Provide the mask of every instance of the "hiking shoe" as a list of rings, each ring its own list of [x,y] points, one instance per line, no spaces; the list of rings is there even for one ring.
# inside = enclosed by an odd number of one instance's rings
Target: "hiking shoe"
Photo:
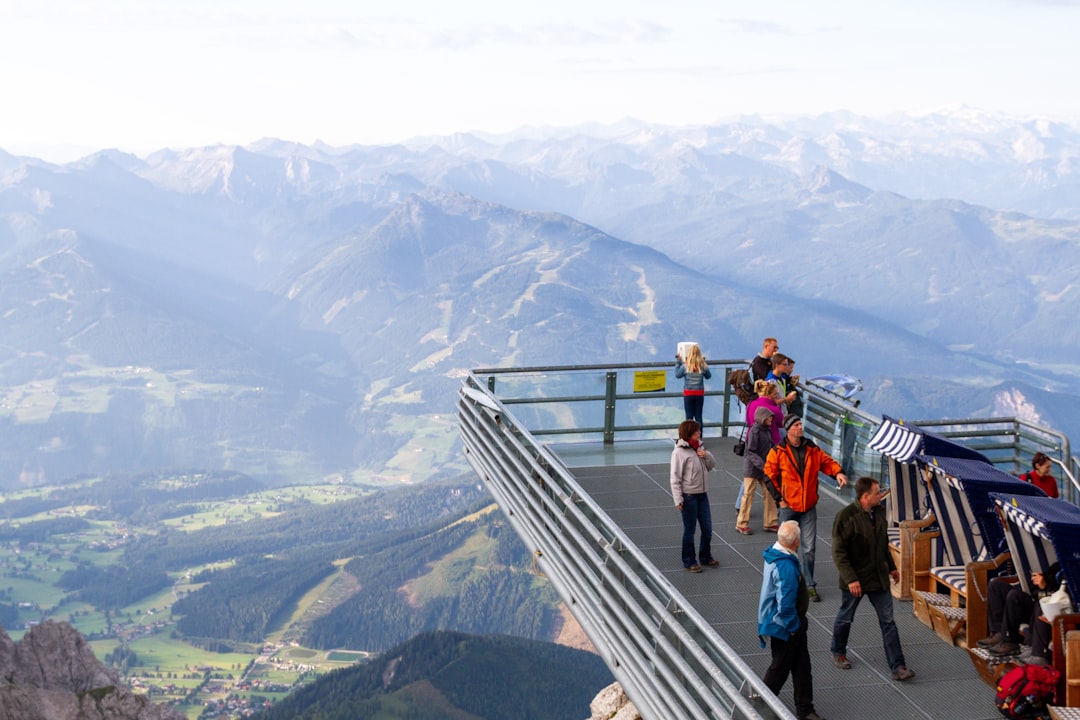
[[[989,648],[988,652],[992,655],[1000,657],[1006,656],[1019,655],[1021,651],[1019,644],[1012,642],[1006,641]]]
[[[691,573],[700,573],[703,571],[700,565],[695,564],[690,566],[685,569]]]
[[[839,669],[846,670],[851,669],[852,665],[851,663],[845,655],[841,654],[842,655],[834,655],[833,658],[834,665]]]
[[[905,681],[914,677],[916,674],[905,666],[899,666],[892,674],[892,679],[896,681]]]
[[[778,525],[771,525],[763,527],[765,528],[762,529],[767,532],[776,533],[778,530]]]
[[[712,559],[704,564],[711,568],[716,568],[720,565],[718,561],[714,559]]]
[[[809,590],[810,601],[815,602],[821,602],[821,598],[817,591],[815,587],[811,587]]]
[[[753,531],[749,527],[745,527],[737,526],[736,529],[740,534],[745,535],[752,535]]]
[[[978,647],[989,648],[1001,644],[1004,640],[1004,638],[1000,632],[995,632],[995,633],[985,638],[978,640],[977,643]]]

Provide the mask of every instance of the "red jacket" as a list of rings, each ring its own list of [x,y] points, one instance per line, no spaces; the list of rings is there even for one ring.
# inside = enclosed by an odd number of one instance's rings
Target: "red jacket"
[[[770,492],[778,503],[782,500],[795,512],[805,512],[816,506],[818,499],[818,476],[821,471],[833,478],[842,471],[842,467],[811,440],[804,437],[802,443],[805,447],[805,463],[801,476],[798,470],[795,458],[786,437],[770,451],[765,463],[764,473],[774,488]]]
[[[1019,476],[1021,480],[1032,484],[1040,488],[1048,497],[1055,498],[1059,497],[1058,487],[1056,478],[1050,475],[1041,475],[1033,470]]]

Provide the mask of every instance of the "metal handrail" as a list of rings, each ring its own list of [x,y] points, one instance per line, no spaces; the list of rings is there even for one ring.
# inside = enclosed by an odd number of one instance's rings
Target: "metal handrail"
[[[703,718],[793,718],[790,712],[765,686],[760,678],[697,612],[581,488],[555,455],[524,427],[474,373],[469,375],[459,397],[459,421],[467,459],[492,493],[517,533],[534,553],[537,563],[566,603],[642,715],[648,718],[698,717]]]

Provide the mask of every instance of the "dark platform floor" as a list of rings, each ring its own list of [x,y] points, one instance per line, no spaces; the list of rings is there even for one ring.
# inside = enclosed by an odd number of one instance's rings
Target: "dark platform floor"
[[[680,591],[754,670],[763,675],[770,659],[768,650],[760,647],[756,631],[756,612],[761,579],[762,551],[775,540],[775,534],[762,532],[761,495],[755,498],[750,522],[755,534],[746,537],[735,532],[735,500],[742,481],[741,458],[732,453],[732,438],[705,439],[719,465],[710,475],[709,491],[714,525],[713,552],[721,567],[696,574],[685,572],[680,561],[681,519],[671,500],[668,472],[671,443],[652,441],[604,446],[599,443],[551,446],[585,489]],[[851,500],[823,490],[818,509],[818,536],[815,574],[823,602],[810,604],[810,640],[817,711],[830,720],[866,717],[893,719],[990,720],[1001,717],[993,704],[994,690],[979,679],[964,649],[947,645],[913,616],[911,603],[894,600],[895,614],[908,666],[918,675],[904,684],[891,680],[874,611],[868,600],[859,605],[848,645],[853,668],[845,671],[834,668],[829,650],[832,623],[839,605],[838,577],[831,558],[831,527],[834,514]],[[779,695],[791,708],[790,681]]]

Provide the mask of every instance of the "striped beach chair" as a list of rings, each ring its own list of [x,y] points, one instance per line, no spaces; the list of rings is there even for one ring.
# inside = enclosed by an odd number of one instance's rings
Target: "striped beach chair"
[[[1056,562],[1061,566],[1064,582],[1068,588],[1080,588],[1080,509],[1062,500],[1007,493],[994,493],[990,495],[999,514],[1018,581],[1024,590],[1030,592],[1030,577],[1032,573],[1049,567]],[[1080,613],[1063,613],[1053,620],[1053,663],[1062,676],[1057,698],[1059,704],[1071,707],[1080,706]],[[979,669],[982,659],[980,654],[972,653],[972,660]],[[1074,593],[1074,607],[1080,600]]]
[[[894,596],[903,600],[911,600],[913,590],[932,592],[930,573],[933,558],[938,551],[935,542],[940,535],[929,501],[927,487],[917,458],[924,456],[948,456],[976,460],[989,464],[988,460],[978,452],[920,427],[884,415],[882,421],[869,441],[869,447],[882,455],[889,494],[886,500],[890,552],[900,573],[900,581],[892,587]]]
[[[973,647],[977,640],[986,636],[986,589],[990,579],[1008,569],[1006,565],[1010,558],[1003,529],[991,493],[1004,492],[1019,496],[1045,496],[1037,487],[1019,480],[985,462],[966,458],[921,456],[931,505],[938,520],[938,561],[929,569],[929,576],[934,586],[930,592],[915,593],[916,614],[929,623],[944,641]]]

